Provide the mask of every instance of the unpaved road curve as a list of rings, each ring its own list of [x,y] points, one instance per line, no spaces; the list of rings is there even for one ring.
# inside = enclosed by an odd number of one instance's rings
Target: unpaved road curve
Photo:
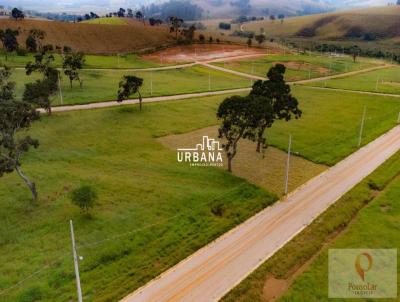
[[[400,125],[351,155],[344,160],[291,193],[286,200],[280,202],[262,211],[248,220],[201,249],[144,286],[122,300],[124,302],[153,302],[176,301],[200,302],[217,301],[280,248],[309,224],[320,214],[338,199],[400,149]]]
[[[328,90],[334,91],[347,92],[361,94],[372,95],[381,96],[396,97],[400,97],[400,94],[393,94],[387,93],[375,92],[356,90],[344,89],[338,88],[326,87],[308,86],[303,86],[301,87],[317,90]]]

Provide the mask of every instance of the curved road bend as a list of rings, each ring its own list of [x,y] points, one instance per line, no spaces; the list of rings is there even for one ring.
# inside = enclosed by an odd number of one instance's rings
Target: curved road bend
[[[354,153],[333,167],[308,182],[289,195],[286,200],[281,201],[262,211],[245,222],[199,250],[146,285],[124,298],[121,302],[158,302],[175,301],[206,302],[218,300],[309,224],[320,214],[400,149],[400,126],[397,126],[374,141]]]

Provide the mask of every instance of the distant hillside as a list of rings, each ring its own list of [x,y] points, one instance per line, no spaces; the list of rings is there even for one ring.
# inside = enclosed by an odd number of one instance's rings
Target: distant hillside
[[[314,38],[322,40],[352,40],[350,39],[358,40],[391,39],[400,37],[400,6],[391,6],[389,7],[381,7],[338,12],[332,13],[298,17],[293,17],[285,19],[283,23],[277,20],[276,21],[266,20],[253,22],[244,24],[243,29],[251,31],[259,32],[262,27],[268,37],[287,37]]]
[[[236,18],[240,15],[255,16],[267,16],[271,14],[284,14],[288,16],[303,15],[319,13],[333,10],[333,6],[329,5],[323,0],[319,1],[311,0],[278,0],[280,1],[272,0],[193,0],[191,1],[204,9],[203,17],[212,18]]]
[[[136,21],[130,20],[127,25],[123,25],[113,26],[105,24],[96,24],[74,23],[34,20],[28,20],[16,21],[9,19],[0,19],[0,29],[11,28],[16,29],[20,28],[20,35],[18,39],[21,45],[25,46],[25,41],[28,34],[31,29],[35,28],[44,30],[47,34],[44,44],[49,44],[61,46],[67,45],[75,50],[90,53],[106,54],[111,53],[124,53],[144,50],[167,45],[172,44],[173,40],[167,27],[162,26],[156,27],[152,27]]]

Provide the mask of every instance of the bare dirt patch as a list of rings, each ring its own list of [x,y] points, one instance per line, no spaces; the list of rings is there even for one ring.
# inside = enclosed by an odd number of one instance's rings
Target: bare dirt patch
[[[287,154],[277,148],[269,147],[265,153],[265,157],[255,152],[256,144],[249,141],[244,140],[239,143],[238,149],[238,153],[234,159],[232,167],[234,175],[247,179],[248,181],[275,193],[280,196],[284,190],[285,168],[286,164]],[[166,136],[158,139],[162,144],[174,150],[178,148],[190,148],[201,142],[203,136],[207,136],[217,139],[218,135],[217,126],[212,126],[184,134]],[[291,191],[301,185],[311,178],[319,174],[328,167],[316,164],[299,157],[293,156],[292,155],[289,188]],[[202,167],[187,167],[191,169],[201,169]],[[226,163],[226,158],[224,158],[224,163]],[[226,169],[226,166],[220,168]]]
[[[400,82],[390,81],[382,81],[382,84],[385,85],[386,85],[394,87],[400,87]]]
[[[171,47],[148,55],[144,55],[142,59],[153,61],[159,63],[185,63],[197,61],[207,61],[245,55],[260,54],[265,54],[266,50],[255,48],[248,48],[243,46],[237,45],[213,44],[195,44],[191,45],[187,45]]]

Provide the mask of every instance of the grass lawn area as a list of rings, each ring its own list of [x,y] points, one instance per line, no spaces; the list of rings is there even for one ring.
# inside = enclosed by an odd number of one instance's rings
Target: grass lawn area
[[[263,264],[222,299],[223,302],[257,302],[266,301],[273,291],[279,298],[294,281],[290,289],[279,301],[316,301],[340,301],[336,299],[327,299],[328,288],[327,253],[326,248],[399,248],[398,233],[399,226],[400,208],[397,201],[400,190],[400,151],[359,184],[341,198],[310,225]],[[345,232],[332,244],[332,240],[345,230]],[[310,268],[310,260],[315,255],[319,256],[314,260]],[[300,278],[295,279],[300,274]],[[344,229],[349,225],[348,229]],[[322,250],[322,254],[318,254]]]
[[[124,18],[114,17],[107,18],[103,17],[104,18],[100,18],[83,21],[82,23],[93,24],[98,24],[115,25],[126,25],[128,24],[126,20]]]
[[[396,249],[400,249],[399,233],[400,223],[400,205],[398,201],[400,194],[400,176],[397,176],[368,206],[361,211],[353,223],[351,223],[345,233],[336,240],[329,248],[341,249],[362,248],[381,249],[379,248]],[[328,289],[328,252],[326,249],[322,254],[317,257],[308,270],[303,273],[293,284],[280,301],[333,301],[327,297]],[[400,262],[397,261],[398,279],[400,276]],[[398,299],[378,299],[384,301],[398,301]],[[340,301],[354,301],[354,299],[340,299]],[[371,301],[368,299],[360,299],[363,301]]]
[[[87,54],[85,57],[85,61],[84,68],[95,68],[126,69],[159,67],[159,64],[141,59],[140,57],[134,54],[108,55],[94,55]],[[25,56],[9,55],[7,61],[4,54],[5,53],[0,53],[0,63],[12,67],[25,67],[27,63],[34,60],[33,54],[28,54]],[[57,54],[53,54],[55,58],[54,62],[54,66],[58,67],[62,67],[62,59],[61,55]]]
[[[309,86],[323,87],[345,89],[350,90],[354,90],[376,92],[388,93],[393,94],[400,94],[400,67],[393,67],[377,70],[348,77],[338,78],[325,81],[321,81],[305,84]]]
[[[287,157],[287,153],[274,147],[270,147],[265,150],[264,156],[260,154],[255,153],[255,144],[248,140],[243,140],[238,143],[238,148],[239,152],[232,163],[233,174],[237,176],[245,179],[254,184],[280,196],[284,196],[285,186],[284,182]],[[291,156],[291,170],[289,174],[289,181],[288,186],[290,192],[313,177],[323,172],[327,167],[324,165],[319,165],[298,156]],[[163,144],[174,150],[183,146],[194,146],[200,141],[204,135],[215,138],[218,137],[218,126],[213,126],[182,134],[166,136],[159,139]],[[228,162],[225,155],[224,163]],[[226,170],[226,165],[220,168]]]
[[[177,163],[175,152],[161,145],[155,138],[159,136],[192,131],[215,123],[215,111],[221,100],[222,96],[146,105],[141,113],[136,105],[107,109],[56,114],[52,117],[43,117],[29,133],[40,140],[40,148],[29,153],[23,160],[24,171],[37,182],[40,198],[36,204],[32,203],[28,192],[15,173],[3,176],[0,183],[0,267],[0,292],[41,268],[45,269],[5,295],[0,296],[0,301],[75,301],[75,283],[69,233],[69,219],[73,219],[79,254],[85,258],[79,263],[85,301],[114,301],[148,281],[215,238],[276,200],[274,195],[220,169],[195,167]],[[99,201],[90,219],[69,202],[68,194],[82,183],[90,184],[98,191]],[[213,215],[210,208],[220,204],[226,209],[222,217]]]
[[[36,204],[30,202],[28,192],[15,173],[3,176],[0,185],[0,259],[1,266],[0,292],[40,269],[44,270],[1,297],[1,301],[67,301],[75,298],[75,285],[69,235],[68,219],[74,219],[79,255],[84,257],[80,265],[84,299],[90,301],[108,301],[120,298],[148,281],[210,241],[273,202],[276,196],[218,168],[192,168],[177,163],[175,152],[162,145],[156,138],[173,134],[187,133],[216,124],[215,112],[224,95],[198,99],[146,104],[140,114],[137,106],[127,106],[96,110],[64,113],[42,118],[29,133],[40,140],[41,146],[23,158],[23,168],[37,183],[41,200]],[[293,150],[316,162],[333,163],[355,150],[359,120],[365,104],[368,109],[364,144],[394,126],[400,107],[400,102],[395,98],[362,96],[353,94],[310,90],[306,87],[296,87],[293,92],[299,99],[304,115],[302,119],[288,123],[278,122],[268,133],[268,141],[282,149],[286,149],[288,133],[293,133]],[[68,194],[83,183],[92,185],[98,192],[100,199],[90,218],[80,213],[69,201]],[[213,215],[210,208],[221,205],[225,210],[222,217]]]
[[[81,78],[83,81],[83,88],[79,89],[79,83],[75,82],[71,90],[67,76],[62,76],[62,87],[64,104],[79,104],[115,100],[117,96],[118,86],[121,79],[124,75],[135,75],[145,79],[141,92],[144,97],[170,95],[188,93],[209,91],[209,75],[211,75],[211,91],[222,90],[234,88],[249,87],[251,84],[250,80],[234,75],[220,71],[197,66],[187,68],[156,71],[132,71],[110,70],[85,70],[81,72]],[[26,77],[24,70],[14,70],[14,79],[17,83],[17,96],[22,96],[25,82],[29,81],[33,81],[34,77]],[[58,93],[54,98],[53,105],[61,105]],[[153,83],[153,94],[151,94],[151,80]]]
[[[353,71],[370,67],[378,64],[375,60],[364,58],[359,58],[355,64],[349,56],[341,57],[334,57],[310,55],[270,55],[254,59],[238,60],[235,61],[212,63],[218,66],[237,71],[260,76],[265,76],[270,67],[277,63],[283,63],[287,67],[286,76],[285,74],[286,80],[291,81],[306,79]]]
[[[295,86],[292,93],[298,98],[303,114],[302,118],[288,123],[282,121],[275,124],[267,134],[267,142],[282,149],[287,149],[289,132],[293,137],[292,152],[298,154],[317,163],[332,165],[357,149],[361,121],[364,105],[366,109],[366,116],[362,144],[366,144],[396,125],[398,114],[400,110],[400,102],[399,98],[391,97],[362,95],[350,92],[318,91],[305,87]]]

